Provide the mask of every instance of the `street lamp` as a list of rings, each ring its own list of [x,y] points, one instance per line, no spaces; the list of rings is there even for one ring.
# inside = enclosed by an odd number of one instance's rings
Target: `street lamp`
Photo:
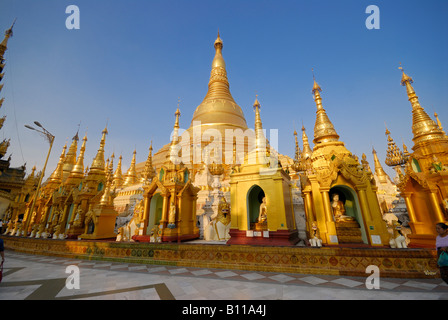
[[[26,227],[21,230],[23,231],[25,236],[27,236],[27,232],[31,218],[32,217],[35,204],[36,200],[38,197],[43,177],[44,176],[48,160],[50,155],[54,140],[55,136],[53,135],[41,125],[38,121],[34,121],[34,124],[40,128],[42,130],[40,130],[28,125],[25,125],[26,128],[31,130],[36,131],[45,137],[48,141],[50,145],[48,153],[46,159],[37,187],[33,202],[27,218],[25,222],[24,221],[25,226]]]

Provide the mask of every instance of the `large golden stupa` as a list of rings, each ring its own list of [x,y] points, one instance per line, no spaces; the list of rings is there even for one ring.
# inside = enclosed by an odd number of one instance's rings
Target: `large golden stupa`
[[[232,164],[234,154],[230,155],[233,150],[234,143],[238,151],[248,153],[248,139],[244,140],[244,135],[250,134],[242,108],[235,101],[230,92],[230,87],[227,75],[226,66],[222,53],[223,47],[223,43],[218,31],[218,36],[214,43],[215,53],[211,67],[211,73],[206,96],[196,109],[193,115],[190,126],[186,131],[185,137],[189,138],[189,141],[181,141],[182,144],[189,143],[191,147],[191,162],[185,161],[190,169],[192,168],[191,163],[199,166],[206,160],[203,154],[199,154],[195,147],[200,146],[201,151],[209,143],[217,140],[218,134],[222,147],[220,153],[221,157],[216,157],[215,162],[221,161],[221,163]],[[170,142],[155,153],[153,159],[154,166],[159,169],[166,159],[166,155],[169,150]],[[136,165],[137,172],[140,172],[144,166],[144,162]],[[229,156],[225,157],[226,149]],[[197,154],[193,157],[194,151]]]

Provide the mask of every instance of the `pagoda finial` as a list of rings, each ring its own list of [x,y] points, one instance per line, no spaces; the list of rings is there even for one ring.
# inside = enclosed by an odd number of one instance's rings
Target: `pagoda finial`
[[[4,54],[7,49],[7,47],[8,39],[13,36],[13,28],[15,24],[16,20],[15,18],[10,28],[5,31],[5,36],[3,40],[0,44],[0,63],[3,59]]]
[[[113,175],[113,186],[115,187],[119,187],[123,184],[122,169],[121,170],[122,164],[122,156],[120,155],[116,170],[115,171]]]
[[[63,170],[62,172],[64,160],[67,147],[67,144],[65,144],[60,155],[58,163],[56,168],[50,176],[48,180],[48,181],[58,184],[62,182],[62,178]]]
[[[384,184],[387,183],[387,177],[388,177],[382,166],[380,162],[376,151],[373,146],[372,148],[372,152],[374,159],[375,172],[380,182]]]
[[[396,146],[396,144],[393,139],[390,135],[390,131],[389,131],[386,126],[386,131],[385,133],[387,137],[388,143],[387,153],[385,162],[387,165],[392,167],[404,165],[406,162],[406,160],[404,156],[402,151]]]
[[[137,179],[136,170],[135,165],[136,167],[136,151],[134,148],[133,156],[131,162],[131,164],[127,172],[125,177],[126,177],[124,184],[124,186],[127,186],[135,184]]]
[[[101,174],[105,174],[105,167],[104,150],[106,138],[107,133],[108,135],[107,124],[106,126],[102,132],[102,137],[100,143],[100,148],[99,148],[90,168],[90,172],[100,173]]]
[[[414,89],[411,84],[413,83],[413,79],[404,73],[404,70],[400,63],[399,69],[403,72],[402,73],[401,85],[405,86],[407,91],[408,99],[410,101],[412,108],[412,127],[414,146],[420,142],[425,142],[429,140],[435,140],[446,139],[445,134],[436,122],[432,119],[429,116],[420,104],[417,96]]]
[[[84,174],[84,156],[86,148],[87,137],[87,133],[83,139],[83,141],[77,161],[70,173],[69,179],[70,178],[82,178]]]
[[[313,141],[315,145],[322,142],[337,141],[339,140],[339,136],[334,128],[333,124],[332,124],[327,115],[325,110],[322,105],[322,99],[320,95],[322,91],[321,87],[317,83],[314,78],[314,82],[312,90],[317,109],[316,114],[316,121],[314,129],[314,139]]]
[[[312,153],[311,147],[310,147],[308,138],[306,134],[306,130],[303,124],[302,125],[302,143],[303,145],[302,158],[306,160],[307,159],[311,157]]]
[[[166,158],[169,161],[174,163],[174,161],[172,161],[178,157],[175,156],[177,148],[177,144],[179,140],[179,127],[180,129],[179,123],[179,119],[181,115],[179,108],[178,107],[175,113],[175,123],[173,129],[171,144],[169,148],[169,152],[167,153]]]
[[[263,132],[262,121],[261,122],[260,110],[261,106],[258,100],[258,94],[256,94],[256,98],[254,102],[253,106],[255,113],[255,129],[256,145],[257,147],[261,147],[263,146],[262,141],[262,139],[265,139]],[[264,143],[264,146],[266,146],[266,143]]]
[[[295,130],[294,129],[295,145],[295,160],[297,160],[301,159],[301,151],[299,146],[298,139],[297,131]]]
[[[149,183],[152,178],[156,175],[156,173],[153,167],[152,158],[152,153],[153,149],[152,144],[152,139],[150,144],[148,157],[146,161],[144,170],[142,178],[142,182],[146,184],[147,183]]]

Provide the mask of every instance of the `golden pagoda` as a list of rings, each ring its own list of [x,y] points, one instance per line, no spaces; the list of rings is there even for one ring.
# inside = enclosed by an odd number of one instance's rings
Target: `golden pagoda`
[[[87,134],[83,139],[78,158],[76,154],[77,150],[78,134],[74,136],[68,151],[65,144],[62,150],[56,168],[49,177],[42,185],[42,190],[35,202],[35,213],[25,215],[24,222],[26,229],[22,231],[22,235],[40,238],[46,238],[50,237],[54,239],[77,238],[82,234],[84,238],[93,239],[113,238],[116,234],[113,233],[116,213],[111,202],[113,196],[108,194],[111,192],[110,182],[113,176],[109,174],[113,166],[113,160],[109,164],[104,161],[104,150],[107,128],[103,130],[100,146],[90,168],[84,168],[84,158],[87,140]],[[98,224],[92,225],[92,220]]]
[[[189,170],[185,167],[183,163],[178,161],[178,148],[179,137],[178,135],[180,112],[178,108],[175,113],[175,123],[173,133],[172,141],[164,163],[160,169],[158,175],[153,177],[151,183],[142,185],[144,189],[143,200],[143,210],[141,217],[134,217],[140,225],[139,230],[139,234],[132,237],[135,241],[145,242],[149,242],[151,238],[151,232],[155,232],[162,242],[182,241],[195,239],[199,237],[199,231],[197,227],[196,208],[197,193],[200,189],[193,186],[191,179]],[[147,169],[150,170],[148,163]]]
[[[229,233],[231,237],[227,244],[274,245],[284,245],[289,246],[294,245],[299,241],[294,216],[292,201],[290,177],[278,163],[278,159],[274,150],[270,150],[263,132],[260,114],[260,104],[257,98],[254,103],[255,117],[255,148],[246,155],[242,164],[234,169],[230,177],[231,193],[231,225]]]
[[[307,163],[301,165],[305,169],[301,174],[302,195],[304,199],[307,222],[307,229],[310,235],[315,223],[324,244],[329,245],[337,245],[348,243],[361,245],[382,246],[389,242],[389,238],[385,224],[382,218],[376,194],[376,189],[370,172],[360,163],[358,158],[349,151],[339,137],[322,104],[322,99],[320,94],[322,90],[315,80],[312,91],[317,108],[314,132],[314,147]]]
[[[407,95],[412,107],[412,114],[413,152],[402,157],[399,152],[391,153],[398,160],[386,163],[396,169],[398,178],[397,185],[402,196],[405,200],[409,216],[412,235],[408,235],[410,242],[409,247],[434,247],[437,234],[435,230],[436,223],[448,221],[448,139],[437,116],[435,121],[429,117],[421,105],[412,85],[413,79],[406,74],[401,66],[402,75],[401,84],[406,87]],[[392,140],[387,130],[389,145]]]
[[[210,78],[208,85],[208,90],[202,102],[196,109],[193,115],[190,126],[183,135],[190,141],[183,141],[184,144],[190,144],[191,148],[191,157],[190,161],[184,161],[193,174],[205,162],[200,151],[204,149],[214,137],[216,140],[219,135],[219,140],[222,145],[221,150],[216,150],[220,153],[220,162],[229,165],[226,169],[230,172],[230,165],[233,159],[233,144],[236,144],[238,153],[248,152],[248,142],[243,138],[249,133],[245,131],[248,129],[244,114],[241,108],[235,101],[230,92],[230,86],[227,75],[226,66],[222,53],[223,47],[223,43],[218,31],[218,36],[214,43],[215,55],[212,61]],[[153,161],[157,171],[165,161],[170,145],[171,144],[167,144],[154,154]],[[144,163],[142,163],[137,166],[140,171],[143,171]]]

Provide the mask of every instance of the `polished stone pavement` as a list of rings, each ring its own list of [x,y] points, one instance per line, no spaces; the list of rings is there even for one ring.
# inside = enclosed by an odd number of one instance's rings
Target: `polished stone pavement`
[[[359,277],[317,275],[216,269],[134,264],[93,260],[78,260],[47,256],[25,254],[7,250],[2,282],[0,286],[0,300],[65,300],[69,299],[86,300],[237,300],[353,300],[448,300],[448,286],[440,279],[402,279],[380,278],[380,289],[368,289],[366,285],[367,273],[365,278]],[[73,278],[73,265],[79,272],[79,288],[71,288],[76,282]]]

